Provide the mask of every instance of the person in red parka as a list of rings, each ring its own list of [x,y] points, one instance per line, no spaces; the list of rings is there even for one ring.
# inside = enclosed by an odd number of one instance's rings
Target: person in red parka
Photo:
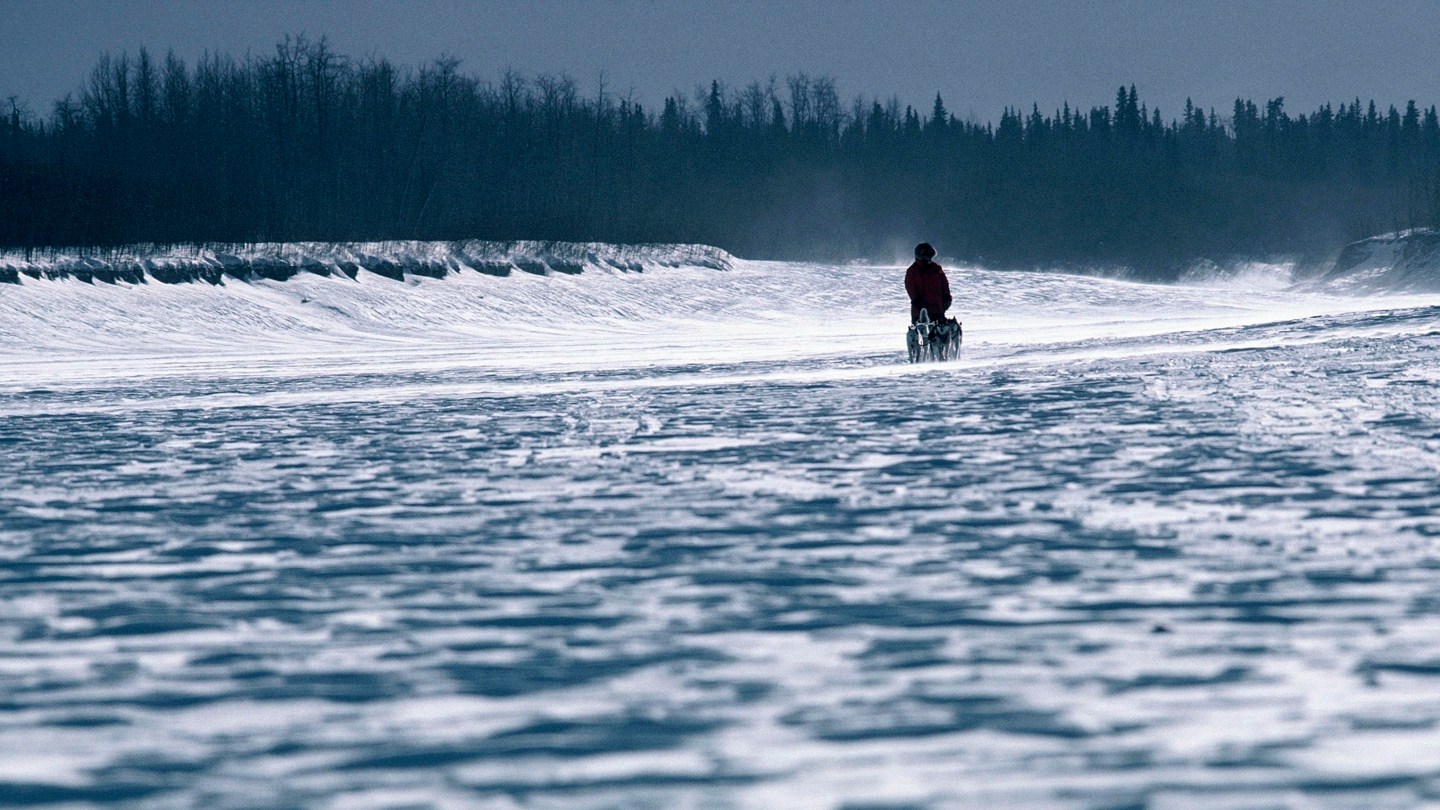
[[[948,281],[940,265],[932,261],[937,252],[930,244],[921,242],[915,249],[916,260],[907,269],[905,277],[905,287],[911,302],[911,323],[918,322],[922,308],[928,312],[930,320],[938,322],[945,319],[945,314],[952,302]]]

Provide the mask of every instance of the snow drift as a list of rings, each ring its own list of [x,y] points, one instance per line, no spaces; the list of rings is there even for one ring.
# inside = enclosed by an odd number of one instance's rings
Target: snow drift
[[[1440,291],[1440,230],[1421,228],[1384,234],[1351,243],[1343,249],[1331,267],[1316,280],[1318,285],[1340,292],[1371,293],[1379,292],[1412,293]]]
[[[19,285],[25,278],[55,280],[73,278],[89,283],[204,282],[221,285],[226,278],[247,281],[258,279],[284,281],[303,273],[356,278],[361,270],[399,281],[411,276],[438,278],[460,272],[476,272],[500,277],[516,272],[536,274],[578,274],[595,269],[638,273],[654,267],[696,267],[728,270],[734,259],[725,251],[704,245],[664,244],[625,245],[532,241],[498,242],[468,240],[449,242],[402,241],[346,243],[276,243],[170,246],[137,245],[114,248],[60,248],[0,253],[0,281]]]

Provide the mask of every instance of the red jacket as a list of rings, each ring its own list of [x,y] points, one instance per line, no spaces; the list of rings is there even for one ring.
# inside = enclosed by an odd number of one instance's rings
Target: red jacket
[[[911,315],[912,323],[918,320],[921,308],[927,309],[932,320],[939,320],[952,303],[952,298],[947,279],[940,265],[933,262],[924,262],[917,260],[906,270],[905,287],[911,302]]]

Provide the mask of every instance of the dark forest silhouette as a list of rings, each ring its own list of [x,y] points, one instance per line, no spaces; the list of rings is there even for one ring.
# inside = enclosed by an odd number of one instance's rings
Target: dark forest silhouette
[[[843,99],[834,79],[802,76],[673,95],[654,113],[599,84],[587,92],[569,77],[505,74],[493,83],[465,74],[454,59],[406,70],[383,59],[346,59],[320,41],[287,38],[272,55],[244,59],[208,54],[193,65],[141,53],[101,58],[84,90],[57,103],[48,118],[26,113],[13,99],[0,127],[0,245],[15,247],[152,242],[519,238],[617,242],[702,242],[754,257],[833,258],[883,255],[923,237],[938,242],[947,255],[1004,266],[1118,262],[1158,270],[1198,257],[1316,254],[1377,231],[1440,223],[1440,129],[1435,107],[1381,110],[1357,100],[1291,117],[1278,97],[1261,106],[1239,99],[1225,117],[1189,106],[1169,122],[1140,102],[1133,86],[1119,89],[1113,108],[1006,111],[996,124],[959,121],[937,96],[931,109],[918,111],[892,100]]]

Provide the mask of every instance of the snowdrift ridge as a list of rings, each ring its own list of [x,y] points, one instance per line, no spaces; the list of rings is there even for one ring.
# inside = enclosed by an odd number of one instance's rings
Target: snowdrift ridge
[[[1343,249],[1329,270],[1318,279],[1318,283],[1335,291],[1350,292],[1384,292],[1407,293],[1440,291],[1440,229],[1416,228],[1372,237],[1351,243]]]
[[[408,275],[438,278],[467,270],[502,277],[517,271],[535,274],[579,274],[587,271],[640,272],[653,267],[695,267],[729,270],[735,258],[716,247],[688,244],[645,244],[633,245],[532,241],[501,242],[466,240],[462,241],[408,241],[333,243],[329,242],[183,245],[179,246],[134,245],[114,248],[69,248],[0,252],[0,283],[21,284],[25,278],[54,280],[72,278],[89,283],[224,283],[225,278],[286,280],[302,273],[355,278],[361,270],[401,281]]]

